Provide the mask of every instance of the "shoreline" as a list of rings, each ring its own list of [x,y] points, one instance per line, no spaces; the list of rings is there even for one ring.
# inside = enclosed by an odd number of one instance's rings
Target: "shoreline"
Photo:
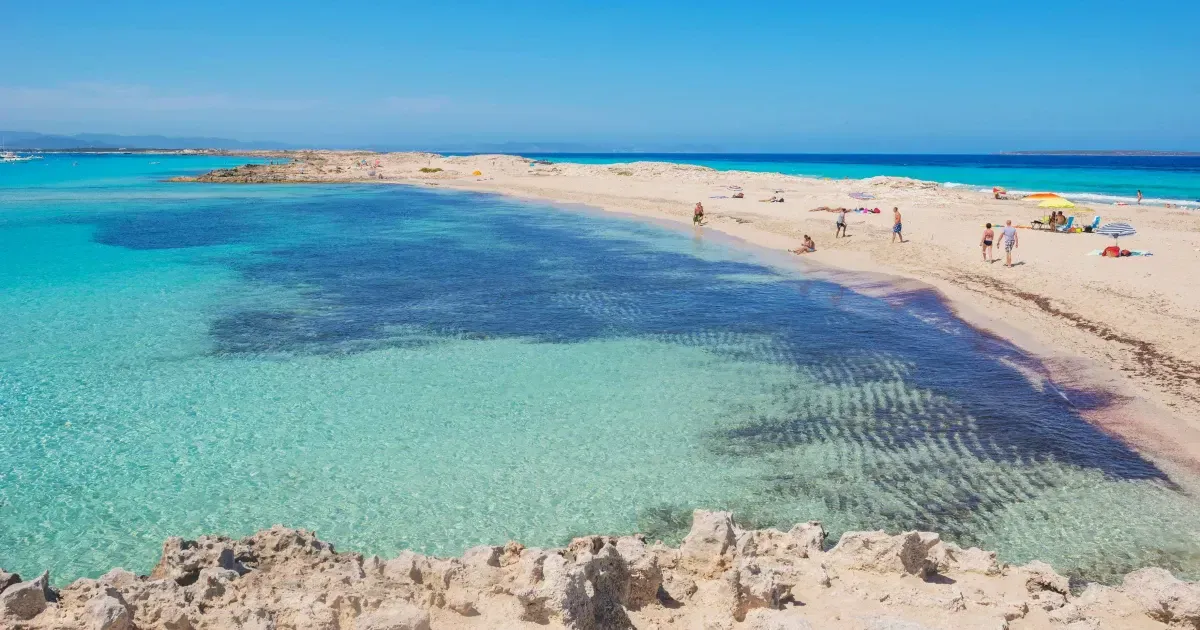
[[[1026,250],[1018,249],[1018,267],[980,264],[976,243],[985,219],[1022,218],[1042,212],[1030,202],[997,201],[968,188],[951,188],[907,178],[877,177],[866,180],[827,180],[770,173],[727,171],[670,163],[636,163],[619,165],[539,164],[519,157],[498,155],[449,156],[425,153],[384,154],[328,151],[289,153],[287,164],[247,166],[172,180],[219,183],[355,183],[396,184],[491,193],[557,204],[577,204],[638,219],[660,221],[687,230],[692,202],[705,201],[707,222],[698,232],[715,231],[758,248],[780,252],[796,247],[804,230],[817,235],[818,252],[795,259],[812,272],[834,275],[851,288],[878,292],[883,283],[869,280],[876,273],[933,288],[952,312],[972,326],[1012,344],[1043,362],[1048,379],[1103,392],[1113,404],[1080,411],[1086,418],[1176,472],[1200,478],[1200,337],[1191,334],[1200,324],[1200,293],[1181,290],[1200,268],[1200,214],[1180,209],[1121,206],[1096,209],[1105,215],[1133,214],[1138,229],[1172,243],[1155,242],[1153,258],[1115,260],[1081,256],[1085,251],[1108,243],[1092,235],[1018,231]],[[872,192],[871,207],[901,206],[909,244],[889,244],[890,213],[849,215],[851,238],[829,239],[833,215],[808,211],[813,205],[863,204],[845,194],[853,189]],[[780,190],[786,203],[761,205],[752,200],[769,196]],[[747,199],[713,194],[736,184]],[[1123,274],[1121,286],[1113,287],[1113,273]],[[1071,277],[1072,271],[1088,275],[1083,283]],[[1069,245],[1075,252],[1055,251]]]
[[[206,535],[193,542],[173,537],[164,542],[161,559],[147,577],[116,568],[97,579],[82,578],[59,590],[50,587],[48,573],[29,581],[0,571],[0,626],[23,630],[72,628],[197,630],[204,628],[278,628],[386,630],[565,628],[580,630],[671,627],[740,630],[808,630],[814,627],[871,630],[1110,628],[1141,630],[1200,624],[1200,586],[1175,579],[1163,569],[1145,568],[1126,574],[1119,585],[1074,584],[1040,561],[1017,567],[998,562],[994,552],[959,547],[930,532],[846,532],[834,546],[819,522],[798,523],[788,531],[741,529],[729,512],[694,511],[691,530],[676,549],[638,535],[576,537],[565,548],[529,549],[517,542],[473,547],[458,558],[439,558],[403,551],[393,559],[337,551],[310,532],[276,526],[240,540]]]

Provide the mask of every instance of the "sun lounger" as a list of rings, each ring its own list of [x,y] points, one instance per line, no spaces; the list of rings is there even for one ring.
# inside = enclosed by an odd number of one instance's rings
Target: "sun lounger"
[[[1050,222],[1050,216],[1045,216],[1040,219],[1036,219],[1031,222],[1031,226],[1035,229],[1044,229],[1048,227]]]

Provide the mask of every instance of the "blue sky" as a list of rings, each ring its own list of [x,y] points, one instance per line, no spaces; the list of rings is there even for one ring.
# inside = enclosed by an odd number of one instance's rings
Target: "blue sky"
[[[0,61],[0,128],[55,133],[88,132],[217,136],[328,145],[378,144],[431,146],[463,142],[570,141],[655,148],[689,143],[731,150],[937,152],[1067,148],[1200,149],[1200,2],[1009,1],[1005,2],[414,2],[227,2],[184,3],[22,2],[2,0],[4,53]]]

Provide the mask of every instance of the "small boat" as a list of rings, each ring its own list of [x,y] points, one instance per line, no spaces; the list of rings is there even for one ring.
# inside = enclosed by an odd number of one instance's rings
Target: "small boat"
[[[35,157],[33,156],[21,156],[14,152],[10,151],[0,151],[0,162],[6,163],[15,162],[21,162],[30,161],[36,159],[41,159],[40,156]]]

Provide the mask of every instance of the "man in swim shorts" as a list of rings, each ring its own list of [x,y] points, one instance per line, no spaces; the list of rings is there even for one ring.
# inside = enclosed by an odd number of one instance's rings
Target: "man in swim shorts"
[[[847,229],[846,219],[848,211],[846,208],[842,208],[836,221],[836,227],[835,238],[842,236],[848,236],[846,231]]]
[[[697,202],[694,209],[693,221],[694,225],[702,225],[704,217],[704,210],[703,206],[701,202]]]
[[[1006,262],[1005,267],[1012,267],[1012,250],[1018,246],[1018,238],[1016,228],[1012,227],[1012,221],[1007,219],[1006,226],[1002,229],[1001,234],[1006,254]]]
[[[901,243],[905,242],[902,233],[902,218],[898,207],[894,207],[894,223],[892,231],[893,235],[893,244],[898,236]]]

